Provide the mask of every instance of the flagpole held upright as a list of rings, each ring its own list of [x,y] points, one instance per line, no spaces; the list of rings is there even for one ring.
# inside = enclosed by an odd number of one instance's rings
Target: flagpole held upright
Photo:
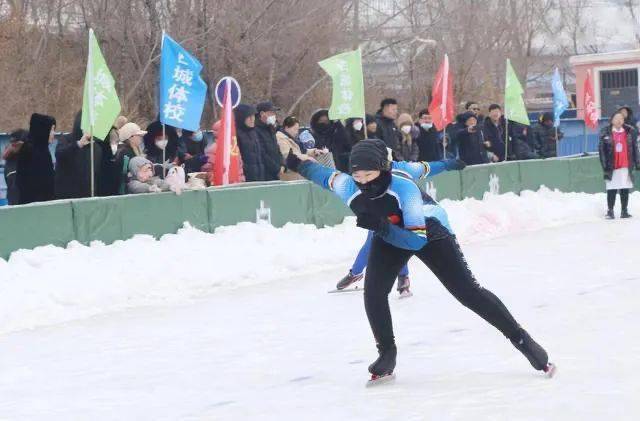
[[[90,125],[91,129],[90,136],[90,183],[91,197],[95,197],[95,178],[94,149],[93,134],[95,118],[94,100],[93,83],[89,84],[90,93],[89,91],[90,101]],[[89,40],[89,49],[88,47],[89,54],[88,65],[89,69],[89,74],[93,76],[92,49],[93,42],[92,41],[93,31],[94,30],[90,29]]]

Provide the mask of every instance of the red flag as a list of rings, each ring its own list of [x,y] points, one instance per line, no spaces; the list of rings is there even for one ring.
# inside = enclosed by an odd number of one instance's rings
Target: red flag
[[[240,155],[237,143],[235,124],[231,101],[230,85],[227,81],[223,100],[222,115],[220,123],[220,128],[217,134],[216,144],[211,153],[210,161],[214,163],[212,171],[209,175],[213,185],[223,185],[237,183],[241,181],[240,161]]]
[[[455,110],[453,94],[453,78],[449,66],[448,56],[445,54],[443,62],[440,66],[435,78],[432,90],[432,100],[428,108],[429,112],[433,119],[433,123],[438,130],[444,130],[448,124],[452,122],[454,118]]]
[[[598,113],[595,104],[593,91],[593,87],[591,79],[591,74],[590,69],[587,73],[587,76],[584,83],[584,87],[583,108],[585,125],[592,129],[598,129]]]

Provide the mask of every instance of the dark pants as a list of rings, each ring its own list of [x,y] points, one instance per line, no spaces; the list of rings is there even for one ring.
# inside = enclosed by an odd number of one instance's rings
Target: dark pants
[[[453,296],[466,307],[473,311],[499,330],[508,338],[515,339],[520,337],[520,327],[503,303],[493,293],[479,285],[470,271],[454,235],[428,242],[426,246],[416,252],[398,248],[387,243],[378,236],[374,236],[365,279],[365,308],[376,342],[383,347],[391,346],[394,342],[393,329],[388,297],[398,273],[412,255],[416,255],[436,276]]]
[[[621,189],[619,190],[607,190],[607,202],[609,210],[613,210],[616,200],[616,195],[618,191],[620,193],[621,205],[622,210],[625,211],[628,209],[629,193],[629,189]]]

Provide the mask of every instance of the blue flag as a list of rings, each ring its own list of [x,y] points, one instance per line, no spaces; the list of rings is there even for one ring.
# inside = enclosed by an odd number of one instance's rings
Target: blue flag
[[[560,117],[563,112],[569,107],[569,103],[565,92],[563,86],[558,69],[556,68],[553,76],[552,83],[553,100],[554,122],[554,126],[558,127],[560,123]]]
[[[202,64],[170,37],[163,33],[160,72],[160,122],[174,127],[196,131],[200,128],[200,121],[204,105],[207,87],[200,75]]]

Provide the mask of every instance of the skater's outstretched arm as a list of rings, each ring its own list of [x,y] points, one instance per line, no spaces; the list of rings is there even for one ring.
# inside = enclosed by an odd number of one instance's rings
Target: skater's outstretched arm
[[[358,189],[351,176],[336,170],[323,166],[316,162],[309,160],[305,160],[298,165],[297,172],[304,177],[325,189],[329,190],[335,193],[348,206],[352,198]]]
[[[410,175],[415,181],[423,178],[433,177],[446,171],[461,170],[467,166],[463,161],[456,159],[451,159],[449,160],[412,162],[400,161],[392,161],[392,169],[404,172]]]

